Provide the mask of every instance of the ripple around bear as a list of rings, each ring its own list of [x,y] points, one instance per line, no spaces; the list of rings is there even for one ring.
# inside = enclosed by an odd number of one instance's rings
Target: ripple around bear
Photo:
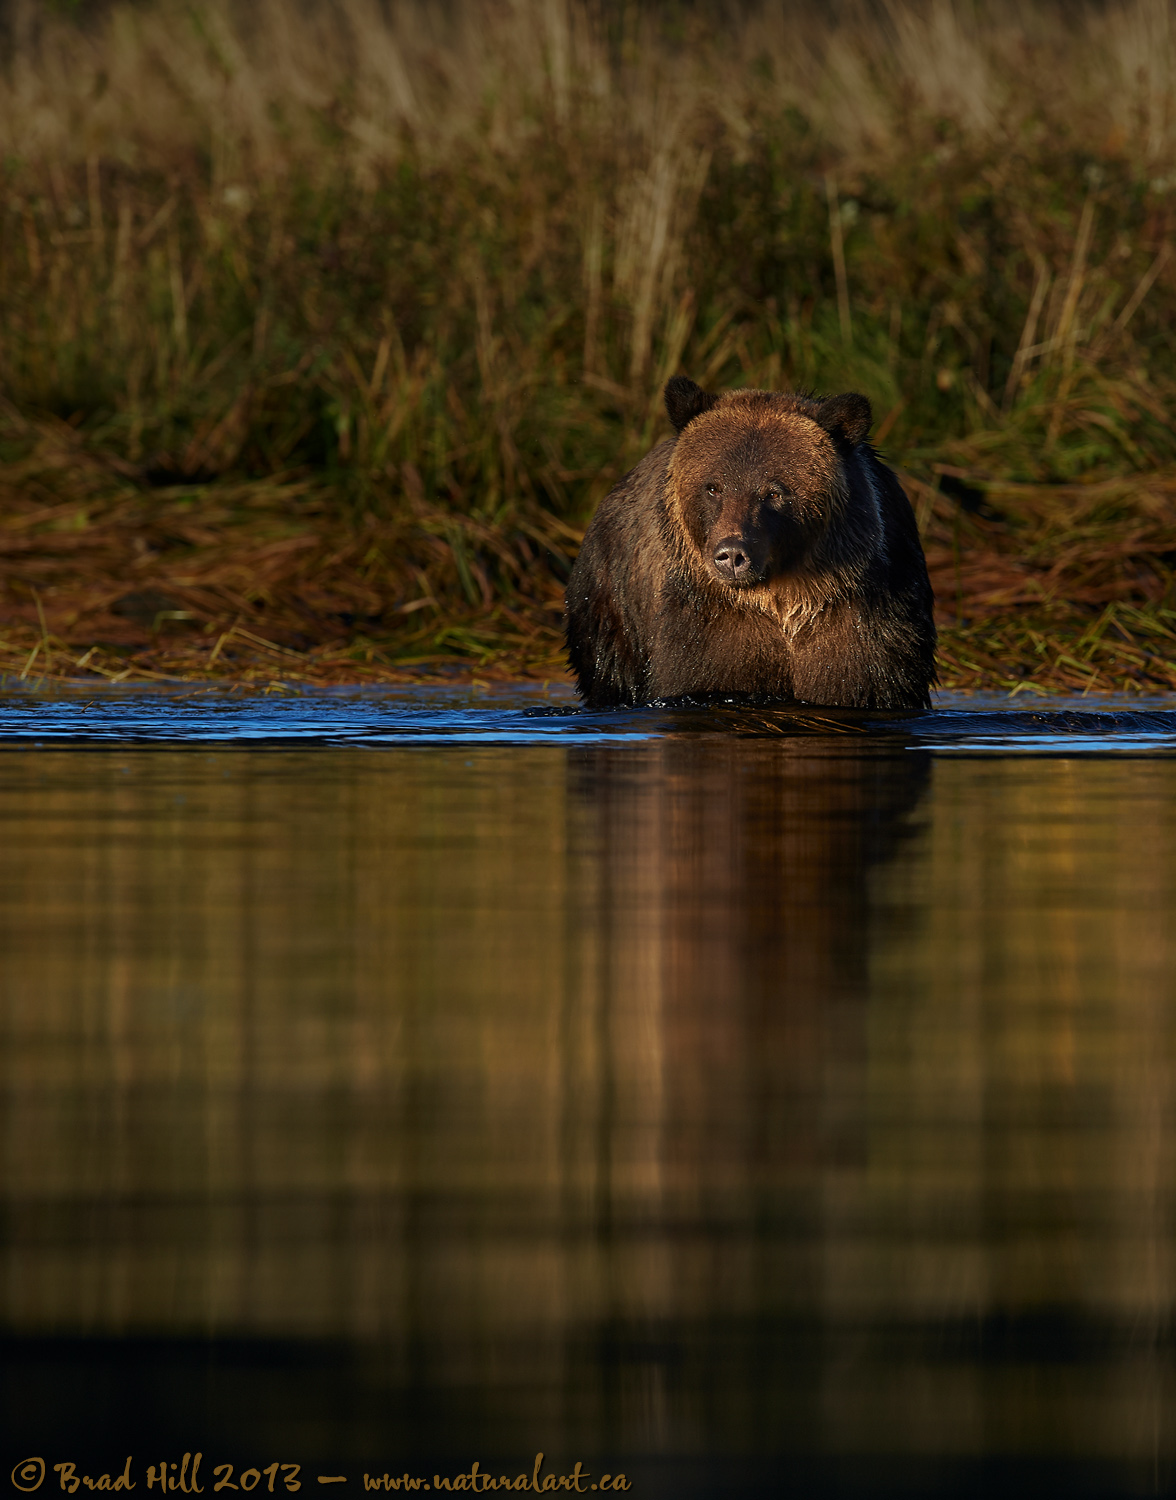
[[[823,399],[754,390],[709,394],[682,376],[667,384],[664,400],[678,437],[655,448],[606,495],[589,526],[567,589],[565,624],[569,656],[582,697],[592,708],[683,696],[741,693],[820,705],[877,708],[926,708],[935,678],[933,598],[912,508],[896,477],[866,441],[872,418],[868,400],[854,393]]]

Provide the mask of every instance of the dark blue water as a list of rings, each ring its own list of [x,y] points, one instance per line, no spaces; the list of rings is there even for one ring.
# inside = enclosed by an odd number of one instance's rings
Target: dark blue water
[[[941,695],[930,713],[872,712],[752,705],[736,702],[665,704],[605,712],[581,709],[570,690],[438,688],[326,689],[245,694],[218,689],[121,688],[0,694],[0,745],[146,746],[213,745],[302,748],[461,745],[509,746],[625,744],[670,737],[854,737],[952,753],[1153,754],[1176,748],[1176,707],[1164,698],[1101,700],[1014,700],[998,695]]]

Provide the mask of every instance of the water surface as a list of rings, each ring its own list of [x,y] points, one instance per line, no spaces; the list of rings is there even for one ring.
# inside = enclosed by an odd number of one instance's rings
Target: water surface
[[[362,1473],[532,1469],[626,1471],[636,1495],[1166,1492],[1176,1475],[1173,917],[1176,910],[1176,719],[1166,706],[949,702],[931,716],[830,715],[726,706],[579,716],[565,698],[441,695],[38,695],[0,700],[0,1286],[6,1459],[72,1460],[89,1475],[204,1452],[206,1464],[296,1462],[362,1490]]]

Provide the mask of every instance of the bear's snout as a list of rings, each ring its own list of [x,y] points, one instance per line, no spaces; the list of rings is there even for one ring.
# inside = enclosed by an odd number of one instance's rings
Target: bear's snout
[[[737,587],[746,586],[764,581],[767,559],[756,557],[756,550],[744,536],[734,535],[723,538],[716,544],[712,556],[713,567],[719,578],[724,582]]]

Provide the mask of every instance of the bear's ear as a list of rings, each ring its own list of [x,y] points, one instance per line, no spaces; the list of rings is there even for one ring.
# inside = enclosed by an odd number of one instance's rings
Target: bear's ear
[[[676,431],[680,434],[693,419],[714,407],[718,399],[716,395],[704,391],[694,382],[683,376],[674,376],[666,385],[664,395],[667,412]]]
[[[835,439],[839,438],[854,447],[866,438],[872,423],[872,410],[869,400],[861,394],[849,393],[826,399],[819,404],[816,414],[816,421]]]

